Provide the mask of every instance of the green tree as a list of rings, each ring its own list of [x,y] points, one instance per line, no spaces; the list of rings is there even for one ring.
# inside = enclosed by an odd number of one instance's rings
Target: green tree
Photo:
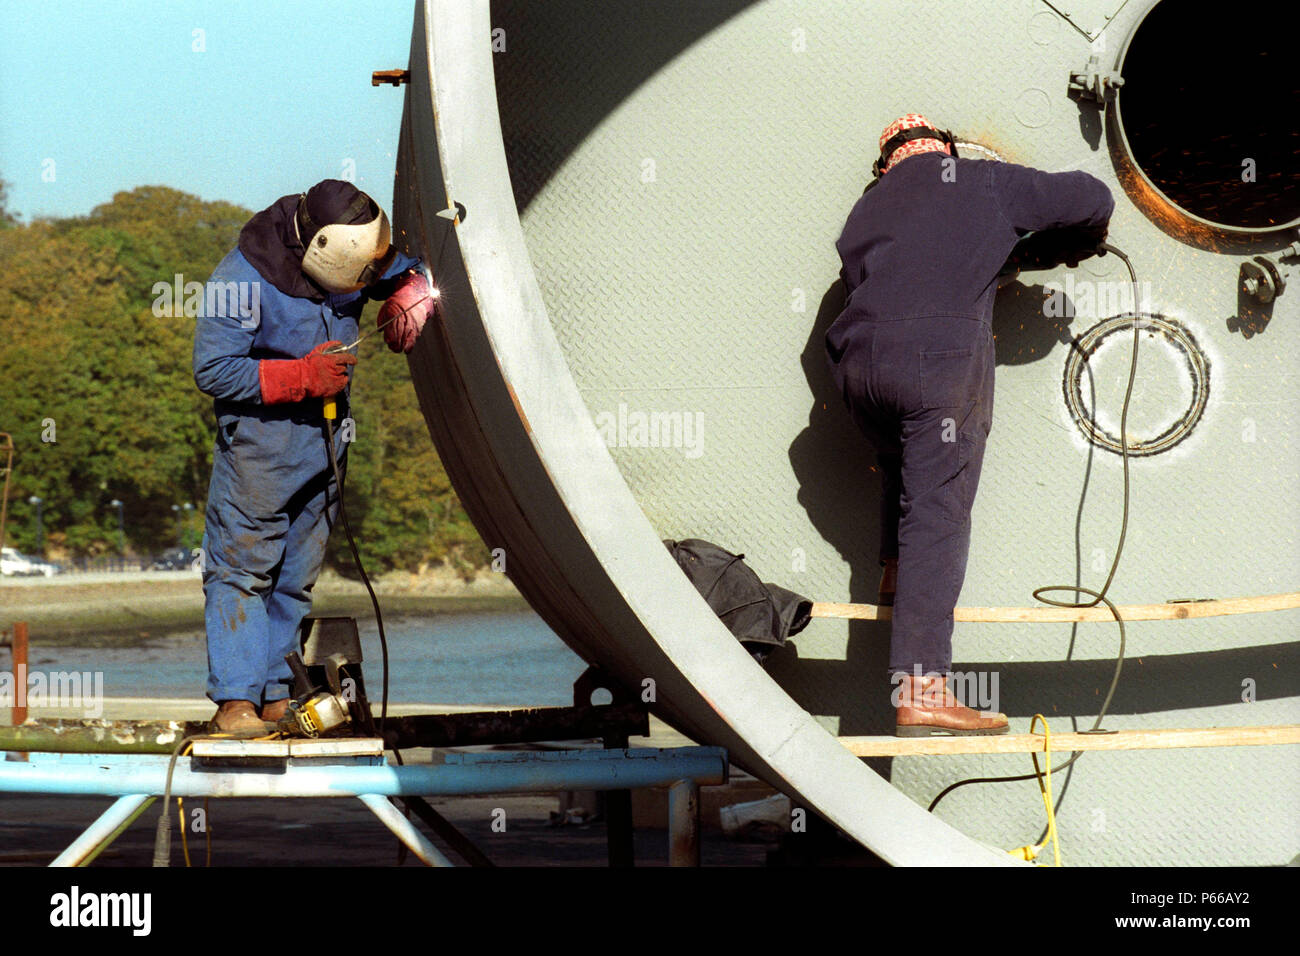
[[[26,501],[32,494],[42,498],[48,543],[77,555],[95,555],[116,549],[116,510],[108,505],[115,498],[124,501],[129,537],[145,551],[177,540],[173,503],[202,501],[210,452],[210,405],[197,394],[188,369],[194,320],[152,313],[153,285],[181,271],[190,279],[203,280],[232,244],[248,212],[228,204],[203,204],[174,190],[146,189],[147,214],[135,194],[124,193],[84,218],[39,221],[0,233],[0,320],[4,322],[6,383],[0,406],[0,419],[15,438],[13,537],[18,546],[34,546],[35,530]]]
[[[0,230],[2,230],[16,225],[18,221],[16,216],[8,210],[8,183],[0,178]]]

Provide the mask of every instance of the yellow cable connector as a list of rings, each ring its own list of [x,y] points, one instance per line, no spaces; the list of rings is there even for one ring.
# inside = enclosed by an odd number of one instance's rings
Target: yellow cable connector
[[[1018,859],[1026,861],[1032,861],[1036,859],[1039,852],[1042,848],[1042,844],[1033,846],[1023,846],[1007,852],[1008,854]]]
[[[1053,847],[1055,866],[1061,867],[1060,853],[1052,800],[1051,786],[1050,725],[1043,715],[1035,714],[1030,727],[1030,733],[1033,733],[1035,724],[1041,720],[1044,726],[1044,745],[1045,771],[1040,770],[1036,752],[1031,752],[1036,776],[1044,802],[1048,821],[1047,838],[1041,844],[1019,847],[1007,853],[1012,856],[1027,861],[1035,860],[1044,847],[1050,842]]]

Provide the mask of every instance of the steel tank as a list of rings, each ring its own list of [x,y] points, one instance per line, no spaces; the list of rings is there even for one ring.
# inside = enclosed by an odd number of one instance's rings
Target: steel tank
[[[1252,270],[1284,277],[1294,233],[1285,217],[1263,229],[1214,221],[1215,207],[1182,208],[1135,156],[1123,112],[1140,113],[1127,54],[1151,45],[1139,32],[1154,3],[990,4],[771,0],[599,5],[572,0],[417,3],[393,205],[398,241],[432,263],[442,291],[442,319],[410,356],[418,397],[447,472],[489,547],[502,549],[507,573],[557,634],[698,741],[727,746],[734,758],[893,863],[996,864],[1043,829],[1035,783],[966,786],[928,815],[923,806],[956,778],[1028,772],[1024,756],[947,756],[858,761],[835,736],[889,733],[886,623],[816,620],[762,669],[734,642],[671,560],[660,539],[702,537],[743,553],[764,578],[823,601],[874,601],[879,479],[825,372],[821,337],[841,307],[834,239],[868,175],[879,130],[899,113],[920,110],[986,155],[1047,169],[1086,169],[1109,183],[1118,200],[1110,236],[1135,262],[1147,322],[1129,431],[1134,448],[1129,540],[1111,597],[1121,604],[1292,591],[1299,562],[1294,334],[1300,292],[1246,293]],[[996,302],[997,394],[962,605],[1024,605],[1039,584],[1103,580],[1119,528],[1120,462],[1113,448],[1129,344],[1104,326],[1131,311],[1124,267],[1109,256],[1072,269],[1022,275]],[[1300,850],[1292,804],[1300,773],[1290,747],[1090,754],[1068,772],[1057,821],[1067,863],[1280,864]],[[1129,626],[1128,659],[1106,725],[1124,729],[1300,722],[1296,611]],[[1113,670],[1113,625],[958,625],[953,669],[979,674],[1018,732],[1039,712],[1059,731],[1089,727]],[[1072,343],[1092,333],[1085,361]]]

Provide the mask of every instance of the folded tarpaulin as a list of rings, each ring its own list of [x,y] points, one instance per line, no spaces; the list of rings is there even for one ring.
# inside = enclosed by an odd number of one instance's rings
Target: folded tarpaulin
[[[753,656],[761,662],[791,636],[800,632],[810,620],[812,601],[777,585],[761,582],[756,573],[745,563],[743,554],[734,554],[719,546],[700,539],[685,539],[680,541],[664,540],[665,544],[687,576],[721,620]]]

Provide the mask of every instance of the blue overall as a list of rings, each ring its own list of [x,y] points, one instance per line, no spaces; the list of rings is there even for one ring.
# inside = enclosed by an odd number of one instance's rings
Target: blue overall
[[[288,697],[291,676],[283,657],[297,648],[296,634],[311,605],[311,592],[322,565],[327,539],[337,511],[338,497],[326,445],[321,399],[265,406],[261,400],[258,363],[262,359],[298,359],[326,341],[352,342],[358,336],[358,321],[366,299],[365,291],[329,297],[322,303],[287,295],[261,276],[237,248],[225,257],[207,283],[204,310],[197,320],[193,356],[194,378],[198,388],[215,399],[217,430],[205,519],[203,577],[209,670],[207,694],[213,701],[249,700],[254,706]],[[399,254],[386,274],[387,279],[418,262]],[[257,315],[241,314],[234,291],[243,290],[242,304],[258,303]],[[347,391],[338,396],[339,422],[348,417]],[[346,463],[346,442],[336,441],[341,473]]]
[[[891,636],[890,672],[945,673],[951,669],[953,612],[965,578],[973,507],[992,418],[994,387],[994,346],[991,325],[996,278],[1018,240],[1026,233],[1071,226],[1103,227],[1115,206],[1106,184],[1084,172],[1048,173],[1008,163],[950,157],[936,151],[903,159],[855,203],[837,243],[848,300],[826,335],[830,371],[854,420],[875,447],[883,475],[881,558],[899,559]]]

